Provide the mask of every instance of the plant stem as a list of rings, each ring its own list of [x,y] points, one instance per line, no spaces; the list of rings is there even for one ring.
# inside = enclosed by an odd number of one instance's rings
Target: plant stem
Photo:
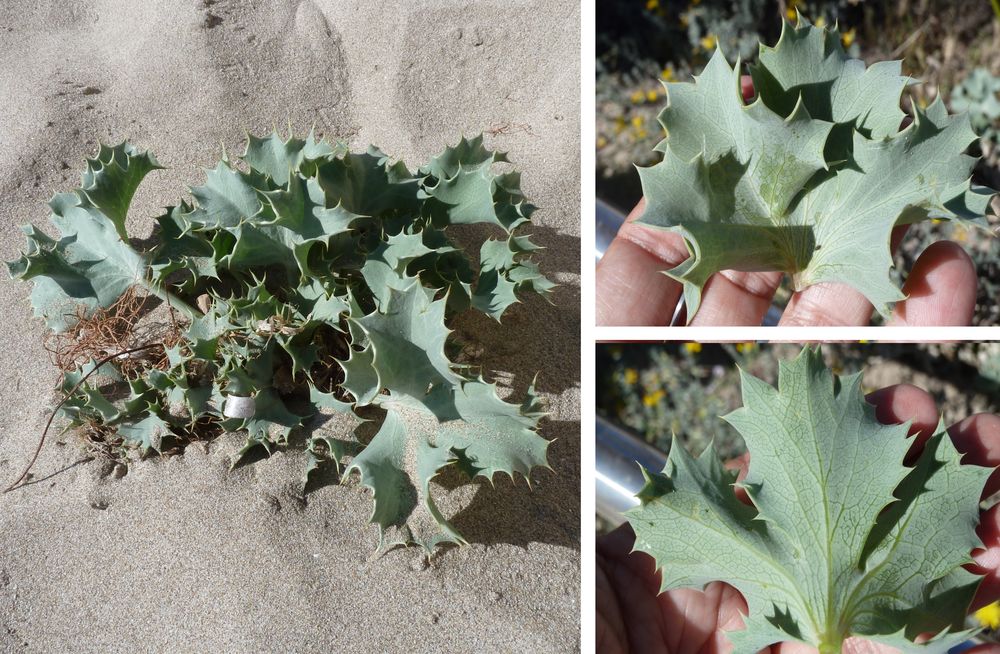
[[[194,320],[202,315],[200,311],[193,307],[184,300],[163,288],[160,288],[148,280],[143,279],[142,282],[143,287],[148,291],[165,302],[171,307],[181,312],[190,320]]]
[[[163,347],[162,343],[154,343],[120,351],[106,357],[97,362],[91,370],[82,376],[70,390],[64,393],[62,400],[53,408],[46,423],[33,456],[19,477],[2,492],[6,493],[18,488],[21,482],[25,480],[38,458],[44,444],[48,432],[59,410],[68,399],[73,396],[83,383],[106,363],[121,356],[150,349],[154,347]]]
[[[823,639],[818,648],[819,654],[840,654],[842,647],[843,641],[840,637],[830,638],[829,637]]]

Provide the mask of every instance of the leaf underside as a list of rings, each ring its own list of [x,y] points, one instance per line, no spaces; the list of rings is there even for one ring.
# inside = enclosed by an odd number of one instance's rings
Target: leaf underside
[[[701,588],[711,581],[724,581],[738,588],[748,603],[745,629],[728,632],[737,652],[753,652],[782,641],[800,641],[826,652],[838,652],[844,639],[855,635],[909,652],[943,652],[971,636],[962,626],[980,578],[962,569],[973,548],[982,546],[974,530],[978,522],[979,497],[991,470],[963,464],[943,426],[939,425],[913,467],[904,466],[909,425],[882,426],[862,394],[860,373],[839,379],[824,366],[819,350],[806,348],[795,360],[781,363],[778,389],[742,372],[743,407],[725,417],[744,437],[750,456],[749,473],[742,483],[753,505],[745,505],[734,496],[735,473],[725,469],[710,447],[696,459],[675,441],[663,473],[645,472],[647,482],[639,496],[642,503],[627,516],[636,533],[635,549],[652,555],[662,576],[662,591],[678,588]],[[938,634],[931,642],[917,645],[913,641],[920,633]]]
[[[657,146],[664,160],[639,172],[647,205],[638,223],[678,233],[684,238],[691,257],[665,274],[682,283],[689,320],[696,314],[704,285],[712,274],[724,270],[789,272],[797,291],[820,282],[846,283],[864,295],[884,317],[890,315],[892,303],[906,298],[888,277],[891,266],[890,235],[893,228],[929,219],[960,220],[983,227],[992,190],[969,186],[975,159],[963,153],[976,138],[966,115],[950,116],[940,98],[924,110],[915,106],[912,125],[901,129],[900,94],[911,80],[901,74],[900,61],[879,62],[870,66],[846,56],[837,31],[814,27],[800,17],[798,26],[785,25],[776,47],[761,46],[757,64],[749,66],[757,98],[747,106],[741,94],[740,67],[731,68],[719,49],[694,83],[665,83],[669,103],[658,117],[668,136]]]
[[[144,250],[131,245],[125,224],[131,199],[145,175],[161,167],[152,156],[127,144],[102,148],[88,164],[80,189],[53,198],[51,221],[60,234],[54,239],[29,225],[25,254],[7,266],[14,277],[33,281],[32,304],[51,329],[59,333],[113,305],[134,286],[165,300],[185,317],[180,340],[165,347],[166,361],[127,378],[127,397],[112,397],[88,380],[66,403],[63,411],[75,424],[101,424],[144,455],[164,451],[207,425],[248,434],[235,464],[297,444],[307,451],[306,484],[328,469],[339,473],[346,458],[375,497],[372,520],[380,527],[380,543],[420,544],[429,549],[442,542],[465,542],[431,499],[431,479],[453,463],[467,476],[530,475],[533,467],[546,465],[547,441],[536,433],[542,415],[533,385],[523,405],[500,400],[495,386],[448,359],[448,317],[470,307],[498,320],[526,291],[548,296],[553,287],[530,257],[540,248],[521,232],[535,208],[521,195],[519,175],[494,171],[506,156],[484,148],[481,136],[450,147],[413,173],[375,148],[352,154],[343,144],[273,135],[249,138],[242,166],[223,158],[186,200],[157,217],[158,242]],[[447,235],[451,225],[484,223],[496,233],[484,240],[478,256],[470,257]],[[386,415],[376,437],[366,444],[353,431],[373,409]],[[88,366],[66,374],[63,390],[69,392]],[[249,414],[224,411],[228,402],[251,406]]]

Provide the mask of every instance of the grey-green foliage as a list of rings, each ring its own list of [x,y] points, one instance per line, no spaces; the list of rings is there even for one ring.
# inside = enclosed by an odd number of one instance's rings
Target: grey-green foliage
[[[307,476],[324,467],[340,468],[344,456],[354,452],[350,467],[373,492],[381,543],[390,529],[395,542],[418,543],[430,548],[442,541],[462,542],[462,536],[446,521],[431,499],[429,481],[452,463],[469,476],[529,475],[533,467],[546,464],[547,442],[535,432],[542,413],[532,385],[522,405],[501,401],[493,384],[448,360],[448,315],[472,307],[498,320],[524,290],[548,296],[553,287],[529,257],[539,248],[522,232],[535,208],[521,194],[519,174],[494,170],[506,157],[483,147],[482,137],[458,142],[415,172],[373,147],[360,154],[313,137],[284,139],[276,135],[249,139],[242,166],[223,158],[191,196],[157,218],[159,237],[149,249],[134,248],[124,225],[131,198],[145,175],[160,167],[152,156],[128,144],[106,147],[87,166],[80,189],[53,197],[51,221],[60,234],[54,239],[29,225],[26,254],[8,265],[12,276],[33,281],[32,304],[55,332],[70,328],[81,306],[88,313],[113,305],[126,290],[137,286],[162,299],[184,316],[180,341],[165,348],[166,365],[149,367],[127,379],[127,396],[116,400],[88,380],[62,409],[75,424],[100,424],[146,455],[211,428],[247,433],[240,457],[298,443],[309,453]],[[381,428],[369,444],[356,443],[351,428],[337,434],[315,428],[318,413],[348,416],[370,405],[386,412]],[[450,225],[489,224],[495,235],[484,240],[475,262],[448,237]],[[230,397],[252,397],[252,414],[226,417],[225,405]],[[66,374],[63,390],[68,392],[87,370]]]
[[[694,83],[667,83],[668,104],[659,117],[668,134],[658,147],[664,161],[640,170],[646,207],[639,223],[681,234],[692,256],[666,274],[683,283],[689,319],[697,312],[703,287],[711,275],[722,270],[783,271],[792,275],[796,290],[825,281],[848,284],[866,296],[884,317],[891,313],[891,304],[906,297],[889,279],[891,229],[928,219],[962,220],[982,226],[992,190],[970,187],[969,178],[975,160],[963,153],[975,136],[964,116],[950,116],[940,99],[925,110],[915,109],[912,125],[901,129],[900,94],[910,79],[900,74],[900,62],[879,62],[869,67],[845,55],[838,31],[817,28],[800,19],[799,26],[786,25],[775,48],[761,46],[757,64],[750,68],[757,99],[747,106],[742,99],[739,66],[732,68],[718,51]]]
[[[979,499],[991,469],[963,464],[942,423],[929,437],[911,468],[903,464],[912,441],[906,438],[909,425],[880,425],[861,390],[861,373],[839,379],[825,367],[820,352],[806,347],[796,359],[781,364],[778,389],[748,374],[742,374],[743,407],[725,417],[744,439],[751,458],[746,478],[740,483],[751,503],[746,505],[735,496],[736,472],[726,470],[710,446],[696,459],[682,446],[672,447],[663,473],[646,471],[647,483],[638,495],[642,505],[628,513],[636,535],[635,549],[652,555],[661,574],[662,589],[699,588],[713,581],[726,581],[739,590],[749,606],[744,628],[727,633],[737,652],[756,652],[778,642],[796,641],[818,648],[822,654],[840,652],[847,637],[861,637],[907,652],[944,652],[971,636],[961,628],[981,577],[964,570],[972,549],[982,545],[975,531],[979,515]],[[935,637],[919,645],[916,637],[929,632]]]
[[[951,91],[950,103],[953,110],[968,113],[973,128],[980,137],[995,142],[1000,140],[997,124],[1000,119],[1000,101],[997,96],[1000,91],[1000,77],[995,76],[983,67],[977,67]]]

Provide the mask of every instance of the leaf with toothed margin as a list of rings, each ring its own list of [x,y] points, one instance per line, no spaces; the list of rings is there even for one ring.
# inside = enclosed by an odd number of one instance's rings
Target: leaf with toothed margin
[[[45,319],[49,327],[57,332],[62,332],[76,322],[74,316],[78,308],[84,307],[88,316],[97,309],[110,307],[129,289],[141,281],[146,274],[145,259],[119,237],[111,220],[95,208],[82,206],[76,194],[57,194],[50,203],[53,212],[50,219],[63,236],[57,241],[29,225],[22,228],[27,237],[27,249],[20,259],[6,264],[12,277],[34,281],[31,299],[36,315]]]
[[[269,455],[276,444],[285,445],[292,430],[302,425],[303,417],[291,411],[277,392],[271,388],[264,388],[254,395],[254,413],[251,417],[243,419],[230,418],[222,422],[227,431],[236,431],[247,430],[247,441],[233,462],[232,467],[236,467],[242,463],[244,457],[257,447],[263,447]]]
[[[353,395],[357,404],[362,405],[370,404],[379,392],[381,388],[377,371],[374,366],[374,348],[368,347],[361,350],[352,349],[347,360],[339,362],[346,376],[341,386]]]
[[[356,444],[329,434],[325,436],[315,434],[319,432],[314,430],[306,442],[307,466],[303,481],[306,491],[317,479],[316,474],[332,466],[335,474],[339,477],[343,472],[341,463],[345,456],[357,452]],[[358,417],[354,413],[352,404],[339,399],[332,393],[322,392],[309,381],[310,401],[319,412],[327,410],[326,415],[337,414],[344,414]]]
[[[341,157],[330,157],[318,163],[315,178],[325,195],[328,206],[340,205],[352,213],[365,216],[381,216],[392,213],[411,215],[419,214],[418,180],[413,177],[401,161],[391,165],[386,154],[371,146],[365,154],[348,153]]]
[[[696,459],[675,441],[662,474],[643,470],[647,482],[638,496],[641,504],[626,515],[636,533],[636,550],[652,555],[662,578],[661,590],[700,588],[713,581],[726,581],[742,593],[749,611],[744,628],[726,633],[737,651],[754,652],[778,642],[799,641],[828,652],[839,652],[845,638],[860,637],[911,652],[943,652],[972,635],[962,628],[980,577],[964,570],[972,549],[982,545],[975,531],[979,516],[979,499],[991,469],[963,464],[942,423],[927,442],[912,468],[904,465],[909,425],[881,425],[861,392],[861,373],[839,379],[824,366],[820,350],[806,347],[796,359],[780,364],[778,389],[741,372],[743,407],[725,418],[744,437],[750,456],[749,472],[742,484],[752,504],[742,504],[733,491],[737,472],[726,470],[710,447]],[[913,639],[926,632],[938,635],[929,643],[917,644]]]
[[[535,466],[546,466],[547,441],[535,433],[542,414],[532,385],[525,402],[519,406],[500,399],[495,386],[480,379],[468,379],[455,372],[443,349],[448,330],[444,323],[445,299],[433,300],[433,293],[412,279],[403,290],[392,289],[383,307],[361,318],[352,318],[366,333],[369,345],[342,364],[347,374],[344,387],[389,411],[377,436],[347,469],[360,471],[363,484],[373,490],[375,505],[372,521],[379,525],[383,546],[387,530],[393,529],[399,538],[387,544],[420,544],[429,550],[441,542],[463,543],[464,539],[444,517],[432,498],[430,482],[440,469],[453,463],[469,476],[482,476],[492,480],[497,472],[528,477]],[[353,381],[363,373],[366,385]]]
[[[402,232],[387,238],[370,253],[361,269],[367,285],[379,306],[385,306],[390,300],[390,290],[402,291],[414,281],[406,273],[408,264],[435,251],[425,245],[422,233],[408,233]]]
[[[464,384],[431,394],[423,404],[409,399],[396,403],[391,392],[378,402],[387,409],[385,420],[373,440],[352,462],[346,472],[359,471],[363,484],[372,490],[375,504],[371,520],[379,526],[381,546],[418,544],[429,551],[439,544],[447,542],[462,544],[465,540],[439,509],[433,498],[431,482],[443,468],[454,464],[469,477],[481,476],[492,481],[496,473],[504,473],[513,478],[518,472],[527,479],[535,466],[547,467],[546,452],[549,442],[536,434],[539,413],[522,414],[521,407],[504,401],[497,396],[495,386],[480,380],[468,380]],[[393,540],[385,540],[390,531],[395,535]]]
[[[196,201],[196,206],[191,212],[184,215],[184,220],[198,229],[234,228],[258,215],[263,206],[257,190],[253,185],[248,175],[234,168],[226,161],[221,161],[214,169],[206,171],[206,184],[192,188],[191,192]]]
[[[146,456],[152,452],[160,452],[163,438],[170,436],[172,432],[170,424],[154,413],[151,413],[140,421],[130,424],[124,424],[118,427],[118,433],[124,440],[126,444],[136,447],[142,456]]]
[[[74,395],[70,396],[60,407],[60,414],[72,420],[85,415],[97,416],[104,424],[113,424],[121,420],[124,414],[121,408],[117,406],[97,388],[88,384],[83,384]],[[63,392],[68,392],[82,376],[83,372],[79,370],[71,373],[66,373],[62,387]]]
[[[940,99],[925,110],[915,108],[913,125],[900,130],[899,95],[909,79],[899,74],[899,62],[881,62],[868,67],[844,54],[838,33],[801,22],[797,27],[786,26],[775,48],[762,47],[758,63],[750,68],[758,98],[748,106],[742,99],[739,67],[732,69],[718,50],[695,83],[666,83],[668,104],[658,117],[668,135],[656,149],[663,153],[663,162],[639,170],[647,205],[638,223],[681,234],[691,256],[666,274],[682,283],[689,321],[696,314],[704,285],[712,274],[724,270],[789,272],[797,291],[824,281],[848,284],[864,295],[884,317],[889,315],[893,303],[906,298],[888,277],[892,262],[889,244],[892,228],[931,218],[967,221],[982,227],[992,191],[970,187],[969,178],[975,160],[963,153],[975,137],[966,117],[949,116]]]
[[[340,205],[330,208],[326,207],[323,192],[314,178],[308,180],[295,176],[287,183],[287,188],[264,193],[275,216],[273,220],[262,224],[258,227],[248,227],[258,234],[261,247],[248,245],[257,241],[240,235],[230,263],[235,266],[248,265],[259,265],[263,254],[260,249],[273,250],[288,249],[296,263],[302,279],[315,278],[320,274],[310,266],[310,252],[316,244],[328,245],[335,236],[349,232],[351,225],[359,216],[346,210]],[[283,260],[288,258],[277,255]]]
[[[517,292],[528,288],[547,299],[555,285],[544,276],[534,262],[526,260],[524,256],[538,249],[527,237],[518,237],[511,235],[504,241],[488,239],[481,246],[479,275],[474,289],[471,294],[471,302],[473,306],[498,321],[509,306],[518,302]]]
[[[508,163],[507,155],[485,149],[481,135],[469,140],[463,138],[457,146],[447,148],[419,171],[426,175],[423,192],[444,205],[448,224],[463,224],[492,223],[511,231],[529,219],[534,207],[526,203],[520,190],[520,179],[517,173],[497,174],[492,170],[495,163]]]
[[[264,139],[247,134],[247,145],[242,158],[252,169],[270,177],[278,187],[286,187],[290,178],[290,173],[298,173],[304,162],[334,156],[342,156],[348,152],[342,143],[331,145],[322,140],[317,141],[314,132],[310,131],[305,140],[292,137],[283,140],[275,131]]]
[[[166,213],[156,219],[160,229],[159,235],[161,242],[160,247],[156,248],[150,264],[152,282],[163,285],[168,276],[178,271],[187,271],[191,284],[196,284],[206,278],[218,278],[219,274],[216,263],[215,252],[211,242],[192,234],[185,232],[186,225],[183,215],[189,213],[192,208],[183,202],[179,205],[168,209]]]
[[[331,326],[340,331],[340,319],[343,314],[350,312],[351,308],[349,302],[338,294],[335,286],[331,284],[326,284],[318,279],[311,279],[300,285],[296,290],[298,303],[307,314],[309,322],[323,323]]]
[[[400,290],[390,288],[389,299],[382,307],[366,316],[352,319],[365,331],[369,342],[367,350],[371,351],[372,368],[377,372],[381,386],[390,389],[396,397],[405,396],[419,402],[428,394],[441,387],[458,384],[462,378],[452,370],[452,365],[445,353],[445,342],[450,331],[444,324],[446,300],[434,300],[434,291],[423,287],[416,278],[411,278],[408,285]]]
[[[146,175],[153,170],[163,169],[149,152],[142,152],[127,142],[123,142],[117,146],[112,147],[101,145],[96,159],[87,159],[87,168],[82,177],[81,187],[76,190],[82,207],[95,209],[105,216],[113,223],[120,238],[125,242],[129,238],[125,228],[125,223],[130,205],[135,192]]]

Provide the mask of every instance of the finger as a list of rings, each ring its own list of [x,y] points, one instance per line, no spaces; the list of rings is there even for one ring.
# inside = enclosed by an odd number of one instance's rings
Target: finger
[[[948,431],[957,450],[963,454],[962,463],[995,468],[1000,465],[1000,416],[983,413],[971,416],[950,427]],[[996,469],[991,475],[984,486],[983,498],[1000,491],[1000,469]]]
[[[924,390],[909,384],[900,384],[881,389],[867,395],[865,400],[875,407],[876,418],[881,424],[892,425],[912,421],[908,434],[914,438],[906,458],[907,463],[918,457],[926,442],[934,432],[938,424],[938,412],[934,398]]]
[[[660,273],[665,270],[675,267],[688,258],[689,254],[682,238],[676,234],[637,226],[632,224],[641,214],[645,204],[644,200],[640,200],[597,265],[595,284],[596,290],[596,320],[599,325],[669,325],[682,290],[682,285]],[[751,77],[745,74],[741,79],[741,89],[745,100],[749,100],[754,95]]]
[[[731,271],[725,271],[711,277],[704,287],[702,301],[699,308],[690,325],[760,325],[781,280],[781,273],[750,273]],[[748,102],[754,97],[753,81],[749,75],[742,75],[741,80],[741,90],[744,100]]]
[[[741,595],[732,587],[722,582],[711,582],[702,589],[682,588],[661,594],[656,598],[664,625],[662,639],[669,652],[692,651],[715,652],[720,645],[725,645],[728,640],[723,632],[743,625],[741,612],[747,612],[747,606]]]
[[[965,566],[973,574],[984,575],[971,606],[972,612],[1000,599],[1000,505],[996,505],[981,514],[980,521],[976,531],[983,543],[983,547],[973,550],[972,555],[975,563]]]
[[[963,650],[964,654],[1000,654],[1000,645],[994,644],[982,644],[966,650]]]
[[[595,279],[596,319],[598,325],[625,325],[648,326],[669,324],[681,292],[681,285],[661,272],[674,267],[689,257],[682,237],[674,233],[641,226],[634,223],[643,211],[645,203],[641,200],[624,223],[597,266]]]
[[[958,245],[949,241],[940,241],[929,246],[918,258],[903,288],[907,299],[897,304],[889,325],[970,325],[975,307],[977,282],[975,266],[968,254]]]
[[[864,326],[869,324],[874,308],[862,293],[845,284],[837,283],[817,283],[793,294],[779,322],[779,326],[843,325],[852,326]],[[890,251],[895,253],[909,226],[902,226],[893,229],[890,240]]]
[[[771,303],[782,277],[782,272],[741,272],[728,270],[711,276],[703,289],[702,299],[699,308],[690,324],[694,326],[701,325],[750,325],[759,326]]]
[[[833,326],[861,326],[868,325],[871,319],[873,307],[862,294],[845,284],[824,282],[815,284],[793,294],[779,322],[779,326],[812,326],[816,325]]]
[[[629,522],[626,522],[615,529],[597,539],[597,550],[598,554],[607,558],[622,559],[629,555],[633,548],[635,540],[635,534]]]

